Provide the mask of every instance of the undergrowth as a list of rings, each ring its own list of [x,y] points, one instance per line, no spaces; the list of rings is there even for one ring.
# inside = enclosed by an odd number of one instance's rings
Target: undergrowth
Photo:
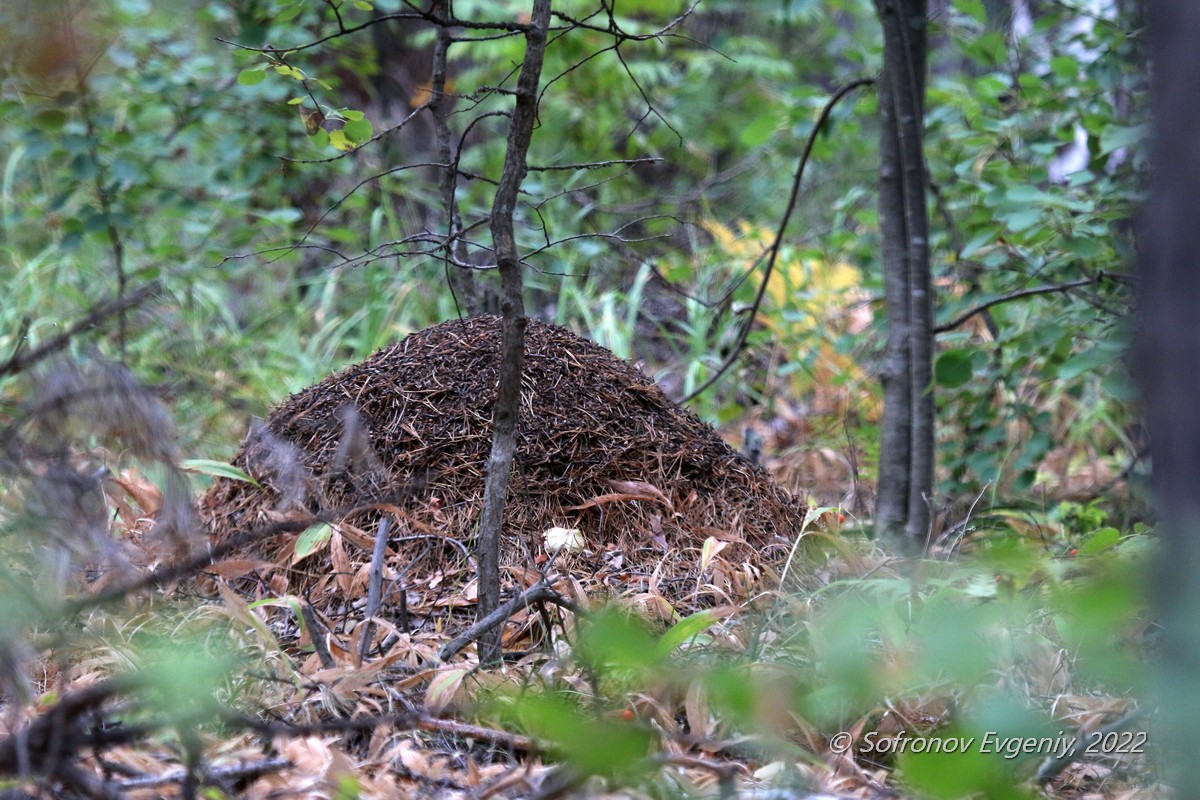
[[[763,572],[758,585],[730,580],[750,567],[726,561],[719,546],[700,549],[696,593],[726,600],[704,609],[651,593],[621,594],[608,606],[566,554],[553,555],[538,571],[558,598],[514,613],[505,633],[512,657],[503,668],[481,669],[471,648],[443,663],[437,652],[456,631],[457,610],[474,604],[469,571],[441,576],[447,585],[429,593],[413,583],[406,601],[411,611],[437,615],[445,624],[410,633],[389,614],[368,619],[285,592],[246,599],[215,575],[165,584],[167,592],[102,600],[105,591],[136,580],[188,542],[171,538],[180,515],[178,492],[147,475],[178,476],[175,451],[127,440],[119,425],[98,427],[86,410],[59,418],[63,448],[47,450],[44,463],[10,462],[4,508],[4,602],[5,716],[11,726],[57,718],[48,712],[98,687],[109,687],[89,712],[121,736],[66,732],[91,742],[76,767],[127,790],[200,780],[214,796],[265,796],[282,788],[348,797],[393,796],[398,793],[516,797],[606,790],[634,797],[731,797],[746,790],[944,797],[1154,797],[1152,717],[1138,702],[1155,629],[1141,602],[1152,532],[1111,528],[1098,505],[1063,504],[1032,530],[981,511],[957,532],[937,540],[922,558],[904,558],[859,534],[837,507],[812,508],[805,523],[821,550]],[[41,408],[68,408],[74,397],[109,391],[119,373],[85,370],[49,381]],[[168,425],[157,402],[127,383],[108,399],[125,416]],[[40,521],[19,512],[43,508],[55,497],[65,527],[30,538]],[[806,592],[780,591],[781,572],[804,571]],[[107,535],[75,536],[81,519],[98,520]],[[26,421],[8,435],[27,438],[37,425]],[[69,542],[66,562],[43,558]],[[230,475],[215,461],[191,468]],[[326,627],[335,612],[352,624]]]

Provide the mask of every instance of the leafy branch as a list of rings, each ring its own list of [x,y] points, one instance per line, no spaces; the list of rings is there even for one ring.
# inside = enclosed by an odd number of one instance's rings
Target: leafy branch
[[[1097,285],[1107,279],[1115,277],[1102,272],[1093,277],[1047,286],[1033,287],[1015,291],[993,298],[974,307],[948,322],[938,325],[933,329],[934,333],[944,333],[959,327],[973,317],[1001,304],[1028,297],[1047,294],[1068,292],[1074,289],[1090,285]]]

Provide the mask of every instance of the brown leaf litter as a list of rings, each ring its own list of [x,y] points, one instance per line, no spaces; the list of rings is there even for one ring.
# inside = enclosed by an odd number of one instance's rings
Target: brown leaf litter
[[[470,575],[467,554],[481,502],[491,438],[491,411],[496,394],[500,337],[499,317],[485,316],[447,322],[413,334],[284,401],[250,435],[233,461],[262,485],[219,478],[200,503],[218,544],[237,532],[275,521],[348,508],[358,509],[334,525],[333,544],[297,564],[296,534],[279,535],[234,555],[245,564],[268,562],[273,566],[258,573],[275,592],[286,587],[305,594],[363,594],[375,526],[382,513],[390,513],[397,524],[387,561],[393,572],[430,585],[453,578],[459,589]],[[804,508],[759,468],[728,446],[711,427],[671,401],[651,380],[607,350],[558,326],[528,321],[518,442],[503,533],[510,576],[545,562],[541,532],[555,526],[580,529],[586,550],[570,556],[572,574],[590,576],[617,594],[660,589],[674,599],[701,586],[700,549],[708,538],[729,543],[721,557],[755,575],[761,564],[783,560],[803,529]]]

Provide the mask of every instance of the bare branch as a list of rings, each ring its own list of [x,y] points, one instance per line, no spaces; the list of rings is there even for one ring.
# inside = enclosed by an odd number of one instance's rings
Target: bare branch
[[[824,107],[807,140],[795,175],[789,200],[775,237],[769,249],[769,256],[764,274],[755,298],[741,327],[736,343],[725,361],[713,375],[699,387],[687,395],[680,403],[686,404],[716,383],[740,356],[763,299],[780,250],[785,232],[796,206],[802,177],[817,137],[824,128],[833,109],[840,100],[855,89],[874,84],[876,80],[869,78],[860,78],[841,86],[831,97]]]
[[[618,46],[613,49],[624,71],[647,105],[648,114],[654,114],[676,137],[680,145],[684,144],[684,137],[656,107],[646,91],[637,80],[625,60]]]
[[[292,762],[285,758],[276,757],[242,763],[208,767],[203,770],[200,776],[200,782],[205,785],[216,785],[236,781],[252,780],[272,772],[277,772],[292,766]],[[189,774],[187,770],[175,770],[158,775],[144,775],[116,781],[116,786],[123,790],[152,788],[183,782]]]
[[[665,160],[659,157],[640,157],[629,159],[618,159],[605,161],[576,163],[559,165],[550,165],[540,166],[532,165],[527,168],[530,172],[545,171],[586,170],[600,169],[620,165],[627,166],[639,164],[660,162]]]
[[[611,9],[606,5],[605,9],[608,13],[609,25],[605,27],[590,24],[560,11],[553,12],[553,16],[568,23],[572,28],[582,28],[612,35],[627,41],[644,41],[661,38],[667,35],[672,35],[671,31],[692,15],[699,4],[699,0],[695,0],[692,4],[680,14],[655,32],[644,34],[632,34],[623,30],[617,24]],[[589,19],[599,13],[588,16]]]
[[[255,47],[219,37],[216,40],[241,50],[269,55],[277,53],[294,53],[314,48],[333,40],[359,32],[392,20],[423,19],[440,27],[453,27],[478,30],[505,31],[511,34],[526,33],[530,25],[502,20],[487,22],[476,22],[455,17],[441,17],[417,10],[411,13],[400,12],[378,16],[364,23],[300,44],[282,47],[265,46]]]
[[[500,627],[508,618],[521,609],[542,602],[550,602],[572,610],[576,610],[574,605],[551,587],[547,580],[542,580],[520,594],[513,597],[490,613],[480,619],[452,640],[441,647],[437,654],[440,661],[447,661],[474,640]]]
[[[405,171],[422,167],[431,167],[445,169],[450,165],[427,162],[420,162],[389,168],[363,178],[330,205],[308,228],[297,243],[297,245],[304,244],[320,224],[364,186],[382,179],[390,175]]]
[[[331,10],[337,23],[339,32],[344,34],[346,31],[345,25],[339,10],[338,3],[333,0],[324,0],[326,4]]]
[[[120,295],[95,306],[80,320],[61,333],[39,346],[25,353],[20,353],[19,348],[0,368],[0,377],[19,373],[36,363],[63,349],[80,333],[95,326],[112,316],[122,314],[126,311],[141,304],[162,287],[156,281],[142,286],[131,293]]]
[[[416,727],[422,730],[441,733],[447,733],[463,738],[467,738],[502,746],[511,750],[528,752],[534,748],[533,740],[525,736],[491,728],[487,728],[454,720],[423,716],[416,722]]]

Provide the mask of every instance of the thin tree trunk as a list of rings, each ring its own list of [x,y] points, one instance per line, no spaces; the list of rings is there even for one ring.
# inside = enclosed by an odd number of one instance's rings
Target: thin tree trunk
[[[493,204],[490,223],[501,283],[502,339],[498,394],[493,410],[493,442],[488,464],[477,545],[479,614],[481,620],[499,605],[499,557],[509,475],[515,452],[524,348],[525,315],[520,257],[515,240],[514,219],[520,186],[527,172],[527,157],[537,113],[537,97],[550,17],[551,0],[534,0],[529,30],[526,34],[526,52],[519,76],[509,132],[504,166]],[[500,657],[500,628],[495,628],[480,641],[480,663],[495,663]]]
[[[456,196],[458,171],[452,164],[454,156],[448,119],[451,105],[446,94],[449,49],[453,38],[451,30],[445,26],[439,26],[436,33],[431,78],[430,112],[432,112],[438,161],[445,166],[441,168],[438,183],[445,219],[447,243],[444,253],[447,279],[457,302],[467,309],[468,314],[479,313],[480,307],[473,271],[465,267],[454,267],[451,261],[466,262],[466,244],[458,237],[461,232],[461,221]],[[435,0],[430,9],[435,17],[447,16],[449,9],[449,0]]]
[[[879,80],[879,110],[881,122],[881,159],[879,201],[885,300],[887,316],[887,343],[880,375],[884,396],[875,517],[876,536],[881,539],[902,537],[907,519],[912,432],[909,333],[910,319],[906,229],[900,150],[894,104],[891,100],[894,78],[885,67]]]
[[[887,537],[902,533],[909,542],[921,542],[929,531],[934,468],[934,399],[932,391],[933,299],[929,260],[923,127],[926,60],[926,0],[875,0],[884,35],[884,67],[880,85],[881,145],[880,211],[889,331],[883,376],[885,399],[876,514],[876,532]]]
[[[1195,310],[1200,307],[1200,228],[1196,218],[1200,200],[1200,147],[1196,138],[1200,125],[1200,59],[1200,5],[1193,0],[1160,0],[1146,4],[1152,63],[1151,106],[1155,122],[1150,196],[1141,221],[1141,281],[1139,296],[1139,331],[1134,360],[1151,440],[1154,479],[1161,516],[1159,552],[1151,593],[1162,632],[1156,683],[1163,725],[1157,739],[1163,751],[1176,797],[1200,797],[1200,762],[1194,756],[1196,733],[1200,718],[1200,579],[1200,414],[1196,413],[1200,389],[1200,331]]]

